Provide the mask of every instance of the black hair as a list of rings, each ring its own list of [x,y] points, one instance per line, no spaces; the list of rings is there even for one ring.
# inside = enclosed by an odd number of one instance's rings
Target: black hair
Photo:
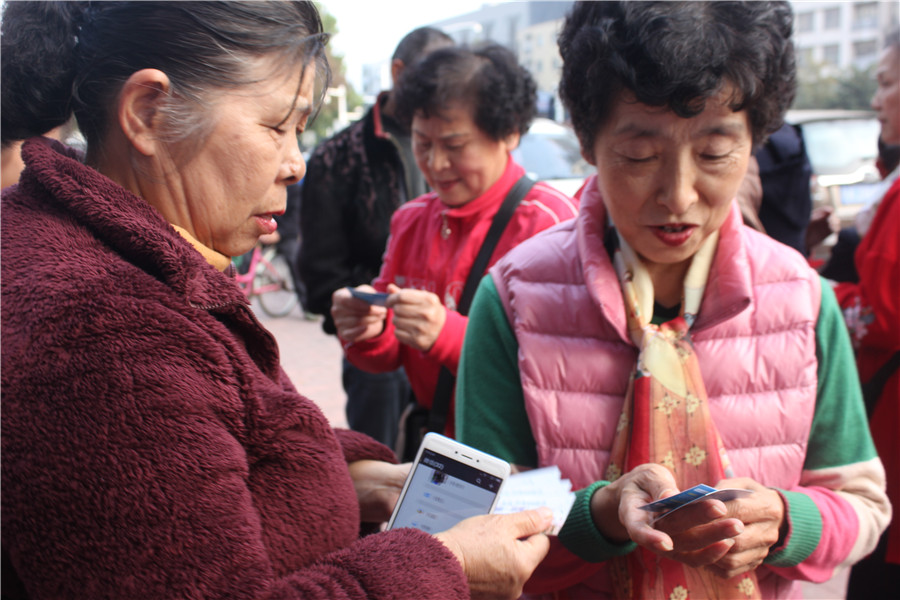
[[[327,39],[317,10],[311,1],[220,1],[178,2],[164,1],[59,2],[7,1],[2,19],[2,137],[4,142],[38,135],[66,122],[74,111],[79,127],[88,141],[88,152],[103,139],[120,88],[135,71],[153,67],[167,74],[172,85],[166,111],[173,141],[202,138],[211,120],[205,105],[213,92],[237,88],[260,80],[251,76],[248,66],[255,59],[270,57],[277,59],[274,70],[293,73],[315,62],[324,81],[322,94],[330,76],[323,49]]]
[[[594,138],[609,116],[613,105],[623,91],[628,90],[643,104],[668,108],[687,119],[703,111],[706,100],[721,91],[726,82],[735,90],[729,103],[734,111],[747,109],[754,146],[760,146],[768,135],[779,128],[796,91],[796,68],[794,50],[791,40],[793,17],[789,3],[782,1],[649,2],[605,1],[601,2],[577,2],[567,17],[558,41],[563,64],[559,95],[569,111],[584,152],[592,156]]]
[[[501,140],[514,133],[525,134],[536,114],[536,84],[528,71],[519,65],[514,54],[504,46],[489,44],[478,48],[450,47],[436,50],[404,72],[398,95],[398,112],[401,118],[410,120],[419,112],[428,117],[439,114],[455,101],[471,107],[476,126],[493,140]]]
[[[406,34],[398,44],[392,56],[392,60],[400,60],[407,66],[414,64],[432,48],[453,45],[455,40],[439,29],[431,27],[420,27]]]

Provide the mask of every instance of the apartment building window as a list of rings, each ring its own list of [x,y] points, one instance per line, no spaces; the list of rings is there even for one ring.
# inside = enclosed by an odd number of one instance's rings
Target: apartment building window
[[[831,45],[827,45],[823,47],[823,62],[830,65],[840,65],[840,47],[836,44]]]
[[[841,21],[841,9],[838,7],[834,8],[831,8],[824,11],[824,28],[827,30],[839,29]]]
[[[862,41],[854,42],[853,47],[854,55],[854,59],[865,59],[874,57],[878,52],[878,45],[877,40],[866,40]]]
[[[798,49],[797,58],[798,66],[803,67],[808,67],[814,64],[814,55],[813,48],[807,47]]]
[[[853,28],[857,29],[878,28],[878,2],[867,2],[862,3],[854,4],[853,9]]]
[[[797,32],[800,33],[809,32],[813,31],[814,21],[814,13],[812,12],[797,13]]]

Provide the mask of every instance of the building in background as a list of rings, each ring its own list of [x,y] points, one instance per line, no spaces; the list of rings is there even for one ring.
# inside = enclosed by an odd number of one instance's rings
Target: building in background
[[[564,112],[557,91],[561,68],[557,45],[557,38],[565,16],[571,8],[573,1],[516,1],[485,4],[481,9],[430,24],[443,30],[461,44],[471,44],[490,40],[505,45],[514,51],[523,65],[531,71],[539,90],[539,109],[542,114],[563,122]],[[869,0],[822,1],[796,0],[791,2],[795,15],[794,34],[799,68],[823,66],[827,75],[829,68],[835,73],[853,67],[864,69],[877,61],[883,46],[885,34],[900,21],[900,3],[896,0]],[[363,66],[363,95],[367,103],[372,103],[378,92],[390,86],[390,57]]]
[[[502,2],[484,5],[481,9],[429,24],[444,31],[460,44],[474,44],[487,41],[499,43],[513,50],[522,64],[531,71],[539,87],[539,108],[543,114],[554,116],[561,108],[556,94],[561,64],[556,47],[556,35],[566,14],[574,3],[568,0],[546,1]],[[372,102],[379,91],[390,87],[390,57],[363,66],[363,95],[367,102]]]
[[[877,1],[856,0],[852,1],[791,1],[795,15],[794,28],[794,39],[797,50],[798,64],[800,68],[820,65],[835,72],[851,68],[865,69],[877,61],[883,47],[885,34],[900,22],[900,4],[897,0]]]

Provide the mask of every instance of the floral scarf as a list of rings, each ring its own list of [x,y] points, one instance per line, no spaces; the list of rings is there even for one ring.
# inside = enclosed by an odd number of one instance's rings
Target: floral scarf
[[[679,316],[659,326],[653,324],[654,290],[649,274],[635,253],[616,231],[617,245],[613,259],[623,292],[630,337],[641,351],[629,383],[614,440],[606,479],[612,481],[641,464],[657,463],[669,468],[681,490],[701,483],[715,485],[721,478],[733,476],[720,436],[710,415],[705,388],[689,332],[697,317],[718,240],[717,232],[708,237],[693,258],[686,275]],[[639,547],[628,555],[613,560],[611,572],[619,598],[694,600],[702,598],[760,598],[755,576],[751,571],[729,579],[722,579],[703,569],[692,568]]]

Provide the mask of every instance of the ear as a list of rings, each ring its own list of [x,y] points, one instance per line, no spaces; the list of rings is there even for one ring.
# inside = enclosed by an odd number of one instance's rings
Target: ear
[[[405,68],[405,65],[403,61],[399,59],[393,59],[391,63],[391,72],[392,84],[395,89],[397,87],[403,72]]]
[[[521,139],[521,134],[518,132],[514,132],[509,135],[503,140],[506,146],[507,151],[511,152],[517,148]]]
[[[169,95],[170,81],[166,74],[156,69],[143,69],[132,74],[124,84],[119,95],[117,115],[120,127],[134,148],[146,156],[151,156],[158,152],[159,132],[161,126],[160,111],[162,104]]]
[[[584,160],[589,164],[596,167],[596,163],[592,152],[589,153],[584,147],[581,147],[581,155]]]

